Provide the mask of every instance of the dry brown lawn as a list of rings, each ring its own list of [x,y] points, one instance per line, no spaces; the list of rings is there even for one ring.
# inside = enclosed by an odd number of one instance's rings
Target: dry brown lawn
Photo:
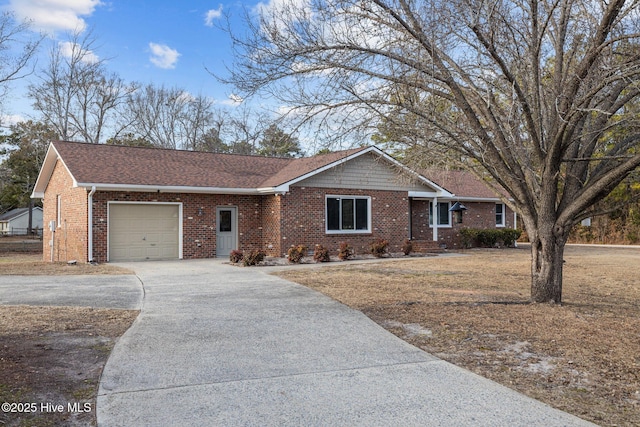
[[[278,275],[313,288],[359,310],[398,336],[428,352],[570,413],[604,426],[640,426],[640,249],[569,246],[565,252],[563,305],[529,304],[530,286],[530,254],[528,248],[493,250],[471,250],[458,257],[421,258],[372,264],[350,264],[312,269],[282,271]]]
[[[95,403],[100,375],[112,348],[116,341],[130,326],[140,312],[133,310],[97,309],[86,307],[62,307],[8,306],[0,305],[0,403],[5,402],[12,404],[35,404],[34,411],[0,412],[0,426],[84,426],[96,424]],[[131,274],[129,270],[109,265],[42,263],[42,254],[0,253],[0,275],[57,275],[80,274]],[[41,404],[63,405],[63,412],[41,411]],[[69,410],[68,404],[75,404],[87,412],[74,412]]]
[[[94,265],[86,263],[78,263],[71,265],[65,262],[43,262],[42,253],[33,254],[29,253],[9,252],[0,252],[0,275],[76,275],[109,274],[133,274],[131,270],[107,264],[98,264]]]

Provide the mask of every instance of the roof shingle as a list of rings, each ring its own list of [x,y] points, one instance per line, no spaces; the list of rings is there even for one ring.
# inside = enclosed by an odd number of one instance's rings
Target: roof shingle
[[[423,176],[432,181],[437,183],[450,192],[459,198],[494,199],[500,197],[497,193],[492,190],[488,185],[472,173],[468,171],[458,170],[429,170],[421,172]]]
[[[62,141],[57,141],[52,144],[78,183],[91,184],[140,185],[186,187],[254,189],[279,185],[340,160],[365,148],[353,149],[305,158],[283,158],[161,149],[154,148],[119,146]]]

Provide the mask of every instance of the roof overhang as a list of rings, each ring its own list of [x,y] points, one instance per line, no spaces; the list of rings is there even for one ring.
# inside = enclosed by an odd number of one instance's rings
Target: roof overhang
[[[30,198],[43,198],[45,191],[52,176],[58,160],[62,163],[73,182],[73,187],[78,188],[86,188],[88,191],[95,187],[96,191],[119,191],[142,192],[185,193],[214,194],[225,194],[254,195],[274,193],[274,189],[238,188],[210,187],[186,186],[148,185],[134,184],[94,183],[86,183],[78,182],[64,162],[62,158],[55,148],[52,142],[48,148],[43,164],[41,168],[32,193]]]
[[[431,199],[441,197],[447,197],[438,192],[433,192],[413,191],[409,191],[408,193],[408,197],[416,199]]]
[[[498,203],[502,201],[502,199],[496,196],[497,197],[487,197],[483,198],[479,197],[454,196],[453,198],[457,201],[464,202],[469,202],[486,203],[493,202]],[[508,199],[511,200],[513,199]]]
[[[142,185],[122,184],[96,183],[77,183],[73,186],[82,188],[91,189],[95,187],[96,191],[119,191],[140,192],[163,193],[187,193],[210,194],[227,194],[250,195],[255,195],[264,194],[256,189],[250,188],[231,188],[209,187],[185,186]]]
[[[64,163],[64,161],[59,154],[52,143],[50,143],[42,166],[41,168],[32,193],[30,197],[33,198],[43,198],[45,190],[54,171],[57,161],[60,160],[71,177],[75,186],[78,184],[75,178]]]

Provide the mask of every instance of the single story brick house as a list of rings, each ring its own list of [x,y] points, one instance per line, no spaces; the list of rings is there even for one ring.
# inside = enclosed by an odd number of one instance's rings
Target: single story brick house
[[[438,183],[410,169],[374,146],[365,147],[302,158],[279,158],[55,141],[51,143],[31,197],[44,199],[44,258],[62,261],[72,260],[101,262],[137,260],[227,257],[232,249],[248,250],[261,249],[271,256],[283,256],[292,245],[302,244],[313,250],[316,244],[322,244],[334,252],[343,240],[360,252],[366,252],[374,238],[388,239],[391,251],[398,251],[405,239],[412,238],[423,246],[459,246],[459,227],[514,227],[515,216],[483,185],[468,174],[456,173]],[[451,205],[465,201],[462,223],[452,221]]]

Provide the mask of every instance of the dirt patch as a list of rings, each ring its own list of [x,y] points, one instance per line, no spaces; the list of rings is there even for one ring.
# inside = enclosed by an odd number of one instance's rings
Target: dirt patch
[[[0,306],[0,401],[3,405],[0,414],[0,424],[10,426],[83,426],[96,424],[95,404],[100,375],[116,339],[124,333],[138,315],[139,311],[67,307]]]
[[[564,305],[529,304],[530,286],[530,252],[526,249],[467,251],[465,257],[429,258],[389,263],[349,265],[310,270],[281,271],[275,274],[318,290],[362,312],[398,336],[430,353],[582,418],[606,426],[639,426],[640,422],[640,286],[637,276],[640,250],[570,246],[565,253]]]
[[[42,262],[42,255],[34,254],[11,252],[0,252],[0,274],[5,275],[106,275],[134,274],[131,270],[120,267],[107,264],[72,263],[60,262]]]
[[[0,414],[0,425],[15,426],[83,426],[96,424],[95,403],[100,375],[115,342],[129,327],[139,312],[130,310],[99,309],[70,307],[0,306],[0,401],[3,405]],[[42,255],[10,252],[0,253],[0,275],[70,275],[101,274],[133,274],[129,270],[109,265],[50,263],[42,262]]]

